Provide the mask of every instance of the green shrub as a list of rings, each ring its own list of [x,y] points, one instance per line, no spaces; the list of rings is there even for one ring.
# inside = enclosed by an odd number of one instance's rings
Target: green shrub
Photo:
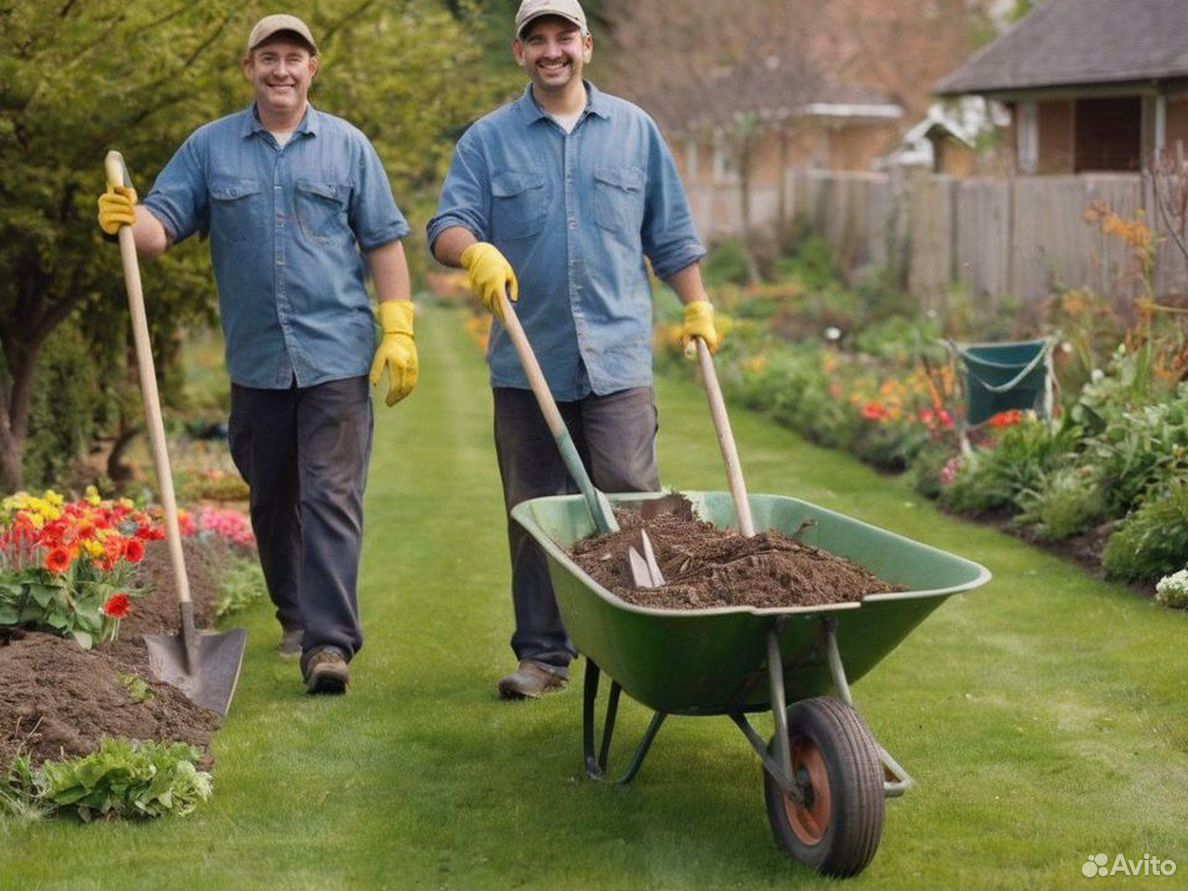
[[[67,324],[57,327],[47,341],[40,355],[32,387],[29,422],[29,435],[26,441],[23,462],[24,484],[31,488],[46,488],[57,484],[71,464],[91,440],[111,408],[100,385],[100,375],[86,340],[74,326]]]
[[[954,483],[942,491],[941,500],[949,508],[960,513],[977,513],[994,510],[1020,508],[1018,501],[1023,492],[1041,490],[1046,478],[1068,460],[1076,443],[1077,431],[1075,427],[1053,428],[1050,422],[1026,414],[1018,425],[1003,430],[996,446],[979,449],[965,461]]]
[[[1180,479],[1164,494],[1147,501],[1127,517],[1107,542],[1102,563],[1108,577],[1137,582],[1154,581],[1178,571],[1188,562],[1188,480]]]
[[[731,239],[716,245],[701,261],[701,271],[707,287],[713,288],[728,284],[745,285],[750,282],[750,273],[745,248],[739,240]]]
[[[954,447],[948,443],[930,441],[918,452],[909,469],[911,485],[916,492],[925,497],[932,499],[939,498],[942,489],[941,472],[956,455]]]
[[[838,284],[841,278],[836,268],[832,250],[828,242],[820,235],[809,235],[800,242],[793,255],[779,258],[773,265],[772,274],[775,279],[796,281],[807,290],[823,290]]]
[[[1085,531],[1105,517],[1107,512],[1106,494],[1102,487],[1101,480],[1091,467],[1062,467],[1049,476],[1037,490],[1027,490],[1019,494],[1017,501],[1023,512],[1014,520],[1018,525],[1032,528],[1038,539],[1045,541],[1061,541]]]

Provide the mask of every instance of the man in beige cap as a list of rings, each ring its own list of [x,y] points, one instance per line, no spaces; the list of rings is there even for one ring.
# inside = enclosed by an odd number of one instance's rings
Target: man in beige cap
[[[658,420],[652,384],[652,295],[644,257],[685,303],[685,337],[701,336],[713,350],[719,342],[698,265],[704,253],[672,155],[652,119],[638,107],[598,90],[581,76],[593,53],[593,40],[578,0],[524,0],[515,18],[514,59],[531,81],[522,97],[477,121],[461,138],[427,236],[438,261],[466,269],[471,288],[490,311],[500,316],[499,294],[508,293],[524,328],[594,484],[608,493],[659,489],[655,442]],[[489,341],[488,358],[494,406],[495,443],[507,510],[530,498],[575,491],[505,329],[496,321]],[[496,685],[506,699],[535,699],[564,687],[575,651],[560,618],[543,550],[508,516],[515,629],[511,642],[519,666]]]
[[[377,153],[365,135],[344,120],[314,109],[306,97],[320,66],[317,45],[307,24],[292,15],[269,15],[252,27],[241,68],[254,90],[254,102],[244,110],[201,127],[188,138],[161,173],[142,205],[132,189],[116,188],[99,198],[99,224],[108,235],[129,224],[140,253],[155,257],[194,233],[209,234],[232,388],[229,448],[250,489],[251,516],[267,585],[283,630],[281,654],[300,656],[305,687],[309,693],[345,693],[350,676],[348,663],[362,645],[356,590],[362,535],[364,486],[371,445],[373,418],[369,387],[388,371],[388,406],[411,393],[418,374],[408,270],[401,241],[409,232]],[[369,273],[375,287],[383,336],[378,346],[364,277]]]

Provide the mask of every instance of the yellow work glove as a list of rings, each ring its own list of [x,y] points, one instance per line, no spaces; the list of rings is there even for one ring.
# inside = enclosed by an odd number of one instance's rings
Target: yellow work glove
[[[716,353],[719,347],[721,339],[715,326],[713,306],[706,300],[695,300],[684,305],[684,325],[682,331],[682,341],[687,352],[692,352],[694,348],[693,341],[694,337],[701,337],[712,354]]]
[[[376,351],[370,374],[370,381],[373,386],[378,383],[386,366],[388,373],[388,393],[385,401],[388,406],[393,406],[410,394],[416,385],[418,377],[418,358],[413,331],[414,305],[411,301],[389,300],[379,303],[378,312],[383,338]]]
[[[136,220],[134,208],[137,202],[137,193],[132,187],[108,186],[106,192],[98,198],[98,221],[103,232],[108,235],[117,235],[120,228],[125,225],[134,225]]]
[[[514,302],[518,300],[518,283],[515,273],[510,264],[495,246],[488,243],[478,242],[465,249],[460,258],[462,266],[467,272],[469,286],[486,308],[502,321],[502,312],[499,294],[506,293],[510,301]]]

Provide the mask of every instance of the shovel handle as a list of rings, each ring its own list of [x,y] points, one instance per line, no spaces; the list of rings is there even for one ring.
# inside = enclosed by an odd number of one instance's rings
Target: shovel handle
[[[695,337],[696,348],[718,442],[726,467],[729,487],[736,509],[741,533],[746,537],[754,537],[755,529],[736,445],[719,383],[713,358],[709,348],[701,337]]]
[[[190,608],[191,599],[181,542],[180,528],[153,360],[137,255],[132,227],[124,225],[119,230],[118,237],[129,304],[140,384],[153,460],[165,513],[167,543],[179,601],[185,611]],[[131,187],[132,183],[121,152],[108,151],[105,160],[105,172],[108,185]]]
[[[594,487],[553,398],[550,389],[529,342],[507,296],[504,292],[500,296],[501,320],[514,346],[547,425],[555,440],[567,469],[585,498],[596,525],[601,533],[618,531],[619,527],[609,502],[603,494]]]

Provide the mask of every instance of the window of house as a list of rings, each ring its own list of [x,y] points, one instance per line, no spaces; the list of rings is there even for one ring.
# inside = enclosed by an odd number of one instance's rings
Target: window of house
[[[1075,151],[1075,171],[1137,171],[1141,169],[1141,127],[1142,109],[1140,96],[1082,99],[1076,102],[1075,119],[1076,144]]]

